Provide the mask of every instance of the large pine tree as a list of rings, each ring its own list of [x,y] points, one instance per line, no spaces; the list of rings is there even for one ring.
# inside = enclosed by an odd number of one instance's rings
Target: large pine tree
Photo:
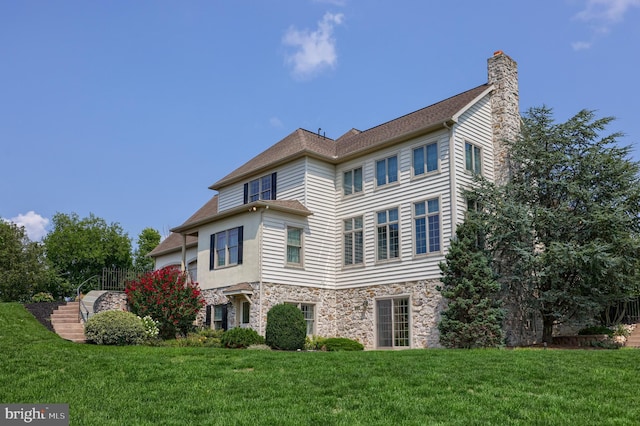
[[[500,280],[513,298],[521,300],[541,317],[543,324],[543,341],[551,342],[554,326],[567,320],[593,317],[611,303],[639,294],[638,258],[640,253],[640,194],[639,165],[629,159],[630,148],[617,146],[616,140],[621,134],[599,135],[614,120],[609,117],[597,119],[592,111],[583,110],[564,123],[555,123],[550,109],[543,107],[529,110],[523,118],[521,138],[509,142],[511,177],[506,185],[498,187],[485,182],[470,194],[482,203],[484,224],[488,226],[488,240],[499,268]]]
[[[443,285],[439,289],[447,302],[447,307],[443,312],[439,323],[440,341],[443,346],[451,348],[497,347],[503,343],[502,321],[504,314],[497,299],[500,286],[490,265],[490,257],[482,248],[482,239],[478,224],[470,219],[457,226],[456,237],[452,242],[444,262],[440,264]]]

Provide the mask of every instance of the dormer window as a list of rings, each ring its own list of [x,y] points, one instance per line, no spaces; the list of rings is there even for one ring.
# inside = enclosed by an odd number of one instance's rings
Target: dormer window
[[[276,200],[276,181],[277,179],[275,171],[274,173],[260,177],[244,184],[244,204],[245,204],[261,200]]]

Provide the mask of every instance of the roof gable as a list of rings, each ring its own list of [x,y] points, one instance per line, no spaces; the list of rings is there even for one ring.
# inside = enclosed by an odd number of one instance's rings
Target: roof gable
[[[254,174],[261,170],[307,155],[330,159],[335,158],[335,142],[334,140],[303,129],[298,129],[277,143],[250,160],[232,172],[209,187],[211,189],[218,189],[224,186]]]

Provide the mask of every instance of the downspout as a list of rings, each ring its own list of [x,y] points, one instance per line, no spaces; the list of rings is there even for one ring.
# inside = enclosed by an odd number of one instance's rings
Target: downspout
[[[448,129],[450,135],[449,140],[449,167],[450,189],[451,226],[451,239],[454,236],[457,223],[457,190],[456,177],[455,154],[455,129],[444,121],[443,126]]]
[[[182,237],[182,249],[181,268],[181,272],[185,272],[186,270],[186,242],[187,236],[183,232]]]
[[[260,217],[258,235],[259,244],[258,251],[259,282],[260,291],[259,314],[259,334],[263,336],[265,335],[263,320],[263,299],[264,295],[263,284],[262,257],[263,235],[263,217],[264,209],[260,209]]]

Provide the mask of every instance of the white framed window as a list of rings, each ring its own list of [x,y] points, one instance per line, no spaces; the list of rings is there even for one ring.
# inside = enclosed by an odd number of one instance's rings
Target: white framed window
[[[244,184],[244,204],[254,202],[260,200],[276,200],[276,189],[277,175],[274,171],[274,173],[252,180]]]
[[[343,174],[343,195],[346,196],[354,194],[361,193],[363,188],[362,167],[359,167],[352,170],[346,171]]]
[[[381,299],[376,300],[376,316],[377,348],[391,348],[410,347],[410,308],[409,297],[405,296],[404,297]]]
[[[245,325],[245,326],[249,324],[250,322],[250,312],[251,306],[250,302],[246,301],[242,301],[240,304],[239,315],[239,322],[241,326]]]
[[[435,142],[419,147],[413,149],[413,170],[414,176],[418,176],[437,171],[439,159],[438,152],[438,146],[437,142]]]
[[[397,156],[392,156],[387,158],[376,161],[376,186],[381,186],[389,184],[398,181],[398,160]]]
[[[315,304],[306,303],[290,302],[284,302],[287,304],[295,305],[302,311],[306,324],[306,334],[309,336],[316,334],[315,327],[315,313],[316,309],[315,308]]]
[[[213,308],[213,325],[216,330],[224,329],[224,325],[226,322],[226,305],[215,305]]]
[[[303,232],[303,228],[293,227],[287,227],[287,236],[286,259],[286,264],[292,266],[302,266],[303,259],[302,258]]]
[[[351,218],[343,220],[343,238],[344,254],[343,261],[345,266],[354,265],[358,265],[363,263],[363,253],[364,249],[363,244],[363,216]]]
[[[473,144],[465,142],[465,166],[466,170],[472,173],[477,174],[482,174],[482,153],[481,148]]]
[[[399,246],[399,223],[398,208],[395,208],[377,212],[377,232],[376,236],[377,240],[377,260],[385,260],[398,258],[400,253]]]
[[[414,203],[414,234],[415,254],[418,255],[436,252],[440,252],[441,248],[440,213],[440,202],[438,198],[428,200]]]
[[[210,244],[210,270],[241,264],[243,257],[243,227],[238,227],[216,233],[211,235]]]

